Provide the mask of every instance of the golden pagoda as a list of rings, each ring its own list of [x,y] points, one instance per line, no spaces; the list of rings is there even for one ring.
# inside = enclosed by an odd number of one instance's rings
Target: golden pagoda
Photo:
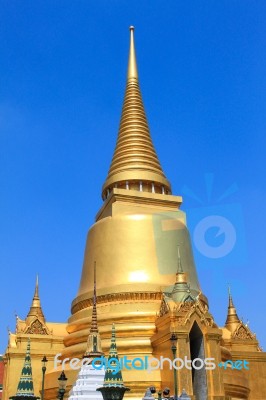
[[[4,393],[5,400],[14,392],[28,335],[31,335],[33,366],[35,356],[40,360],[45,353],[50,361],[59,352],[61,361],[75,357],[82,358],[86,348],[94,304],[93,277],[94,265],[97,261],[97,302],[98,324],[101,336],[103,353],[107,354],[112,323],[116,325],[116,339],[120,358],[166,357],[172,359],[171,338],[176,337],[176,356],[181,359],[214,358],[216,367],[212,369],[183,368],[176,371],[178,394],[184,389],[193,400],[233,400],[237,399],[266,400],[266,354],[262,352],[255,336],[238,317],[230,294],[227,320],[224,327],[218,327],[209,309],[208,301],[200,288],[195,267],[185,213],[180,209],[182,198],[171,193],[171,185],[164,173],[152,142],[140,90],[134,42],[134,28],[130,26],[130,45],[126,89],[116,147],[108,174],[102,188],[103,205],[97,214],[95,222],[88,231],[83,267],[79,289],[76,298],[72,301],[71,315],[66,325],[50,324],[45,322],[36,292],[31,309],[25,321],[18,320],[16,333],[10,335],[9,344],[6,353],[6,377]],[[123,369],[123,381],[130,390],[124,397],[134,399],[141,399],[150,385],[160,388],[169,387],[173,394],[175,389],[173,371],[167,365],[162,369],[145,370]],[[58,387],[57,382],[59,372],[50,362],[47,366],[45,382],[45,400],[56,400]],[[68,361],[65,365],[68,392],[77,378],[77,371],[71,369]],[[233,363],[238,360],[246,360],[250,369],[235,369]],[[36,387],[41,387],[40,375],[36,375]],[[11,378],[12,367],[16,374]]]

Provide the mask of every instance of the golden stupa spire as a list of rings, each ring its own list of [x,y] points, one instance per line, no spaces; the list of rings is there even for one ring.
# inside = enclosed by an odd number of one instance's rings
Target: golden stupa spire
[[[230,285],[228,288],[228,294],[229,298],[228,309],[227,317],[225,325],[227,328],[233,332],[241,322],[237,314],[235,306],[234,306],[230,288]]]
[[[45,318],[43,313],[40,301],[39,292],[39,281],[38,276],[37,274],[33,299],[32,302],[29,312],[27,316],[26,321],[28,324],[32,319],[36,319],[36,317],[42,322],[44,323],[45,322]]]
[[[149,192],[167,194],[171,194],[171,187],[164,174],[152,142],[139,86],[137,66],[134,39],[134,27],[130,26],[130,42],[129,57],[126,89],[116,148],[113,157],[107,178],[103,186],[102,196],[105,200],[114,187]]]

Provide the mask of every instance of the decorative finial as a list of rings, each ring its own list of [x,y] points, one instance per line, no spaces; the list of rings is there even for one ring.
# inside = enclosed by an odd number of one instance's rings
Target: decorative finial
[[[176,279],[175,284],[172,291],[172,299],[177,303],[185,301],[188,297],[189,296],[195,300],[195,298],[191,295],[190,284],[187,278],[187,274],[183,271],[180,252],[180,244],[178,244],[177,247],[177,266]]]
[[[231,288],[229,284],[228,285],[228,289],[229,303],[228,307],[231,308],[235,307],[234,306],[231,292]]]
[[[236,331],[235,330],[240,322],[239,318],[237,314],[235,306],[234,306],[231,292],[231,288],[229,284],[228,286],[228,294],[229,298],[228,307],[227,317],[225,325],[229,330],[234,331]]]
[[[98,332],[97,315],[97,309],[96,302],[97,304],[96,287],[96,262],[94,262],[94,282],[93,303],[92,318],[90,332]]]
[[[183,270],[182,265],[180,251],[180,244],[178,244],[177,247],[177,266],[176,279],[176,283],[180,282],[187,283],[187,279],[186,275]]]
[[[178,264],[177,273],[183,273],[182,263],[181,262],[180,249],[180,245],[177,246],[178,256]]]
[[[112,327],[111,343],[111,349],[110,349],[111,351],[116,353],[117,349],[116,351],[116,338],[115,325],[113,322]]]
[[[98,328],[97,317],[97,306],[96,285],[96,262],[94,262],[94,275],[93,296],[93,305],[90,330],[87,342],[87,346],[86,351],[84,355],[84,358],[91,358],[100,357],[103,355],[101,345],[101,340]]]
[[[37,273],[36,278],[35,291],[34,296],[35,298],[39,298],[39,282],[38,275]]]
[[[39,283],[38,274],[36,277],[36,281],[35,285],[34,294],[31,306],[28,314],[26,318],[26,329],[25,327],[26,331],[30,325],[31,325],[32,321],[36,319],[36,316],[41,323],[41,324],[45,324],[45,318],[42,310],[41,305],[39,294]]]
[[[134,79],[138,80],[138,75],[136,59],[136,55],[134,41],[134,27],[132,26],[130,26],[130,48],[129,53],[128,72],[127,79],[129,80],[133,78]]]

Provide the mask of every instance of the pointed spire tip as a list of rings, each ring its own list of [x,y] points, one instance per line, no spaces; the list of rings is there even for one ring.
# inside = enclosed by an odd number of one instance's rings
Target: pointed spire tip
[[[228,293],[229,303],[228,307],[231,308],[233,308],[234,307],[233,300],[231,292],[231,288],[229,284],[228,287]]]
[[[225,325],[226,326],[230,328],[235,330],[240,321],[235,307],[233,301],[232,295],[231,292],[231,288],[229,284],[228,286],[228,298],[229,296],[228,308],[227,317]]]
[[[37,273],[36,278],[35,290],[34,297],[37,297],[38,299],[39,295],[39,278]]]
[[[134,42],[134,26],[130,26],[130,46],[129,53],[128,70],[128,74],[127,78],[128,80],[132,78],[139,80],[138,79],[138,75],[137,66],[135,49]]]
[[[41,304],[39,294],[39,283],[38,274],[36,277],[36,281],[35,286],[34,293],[31,306],[27,316],[26,318],[26,322],[29,323],[33,320],[32,319],[37,317],[41,322],[45,323],[45,320],[41,306]]]

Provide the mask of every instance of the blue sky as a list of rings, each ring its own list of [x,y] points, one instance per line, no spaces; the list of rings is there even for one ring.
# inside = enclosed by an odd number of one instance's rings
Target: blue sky
[[[239,235],[237,251],[217,260],[203,256],[194,245],[197,268],[203,291],[209,299],[210,309],[219,325],[224,324],[227,308],[227,284],[231,284],[233,296],[240,317],[248,319],[262,346],[266,345],[264,316],[265,268],[266,181],[265,177],[266,79],[265,35],[266,6],[264,1],[133,1],[26,1],[1,1],[0,30],[0,194],[0,253],[1,277],[0,352],[4,352],[7,342],[7,325],[13,332],[15,324],[15,312],[23,319],[27,313],[32,299],[36,273],[39,273],[42,306],[48,321],[66,321],[70,314],[70,305],[77,292],[81,271],[87,231],[101,205],[101,188],[108,170],[115,144],[123,99],[128,54],[129,26],[134,25],[141,88],[153,140],[166,175],[172,184],[173,192],[184,196],[183,210],[187,211],[189,224],[192,233],[199,220],[213,214],[222,215],[231,221]],[[215,247],[224,237],[209,230],[206,239]],[[226,190],[232,186],[231,194],[226,197]]]

